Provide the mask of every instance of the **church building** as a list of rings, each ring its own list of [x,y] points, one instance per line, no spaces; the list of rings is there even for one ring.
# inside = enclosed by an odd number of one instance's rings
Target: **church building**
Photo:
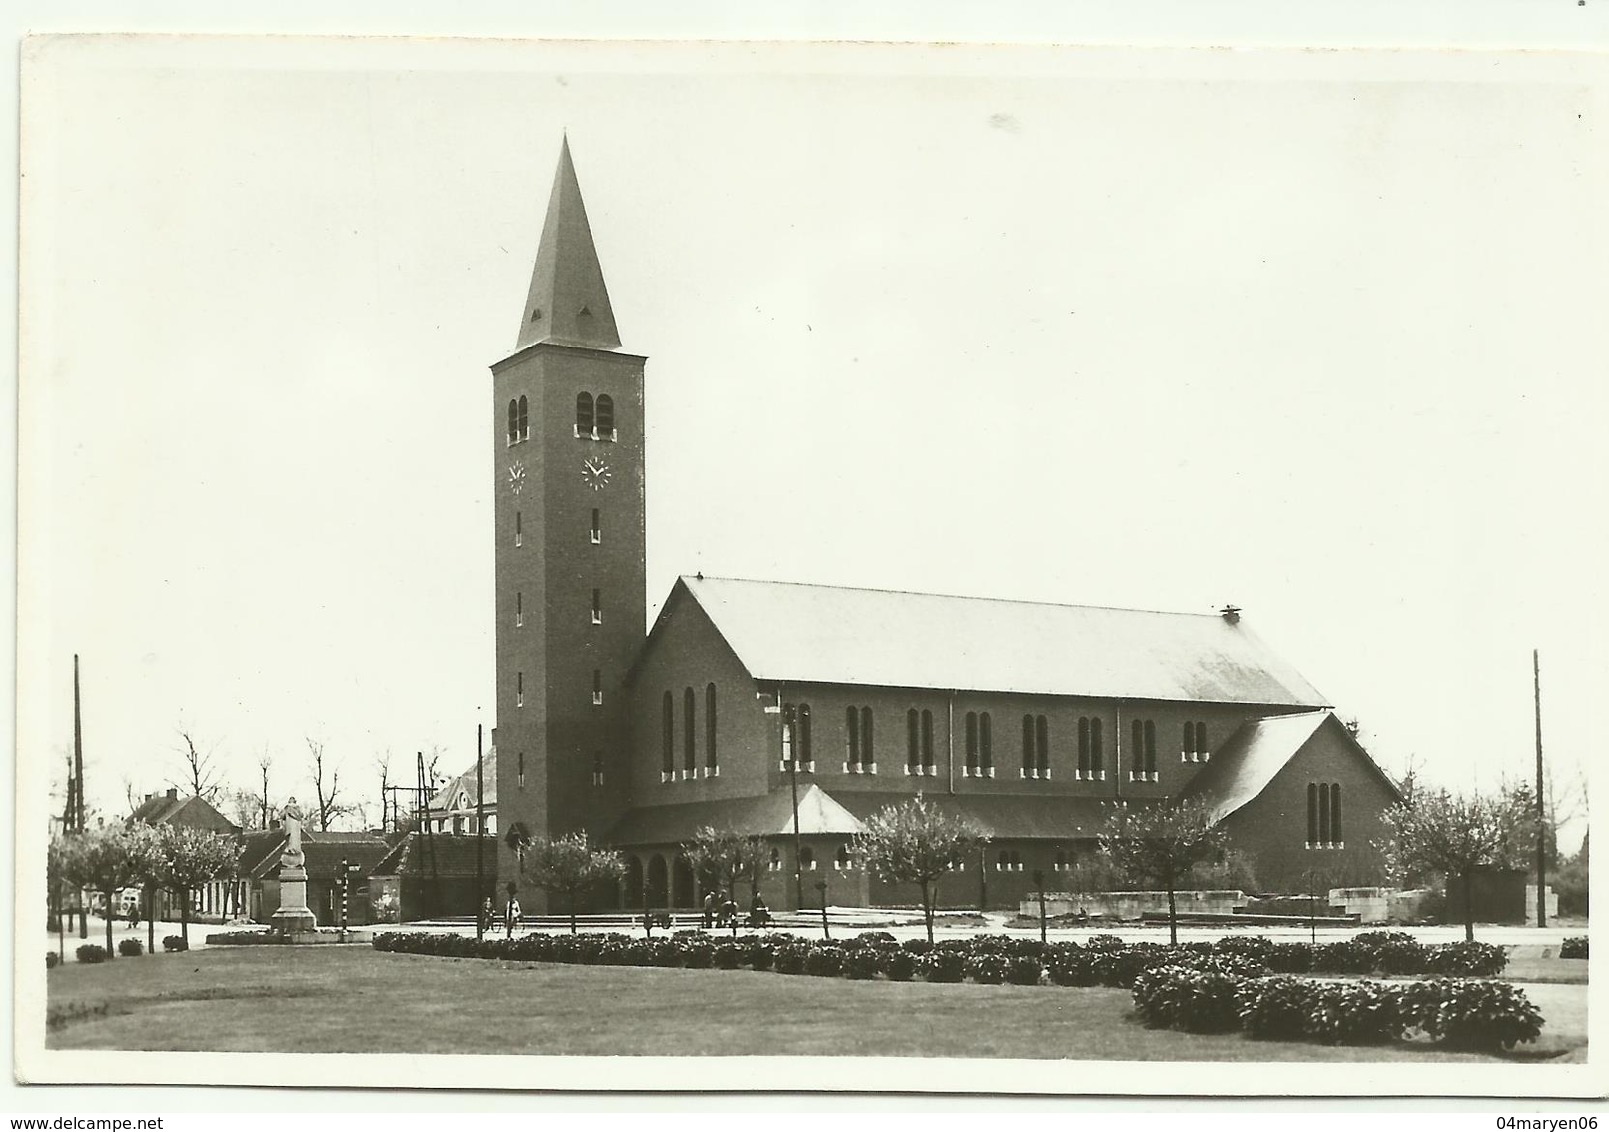
[[[492,442],[495,503],[497,790],[502,878],[520,876],[510,839],[583,831],[626,856],[623,906],[694,907],[702,893],[680,849],[704,825],[768,837],[772,859],[763,895],[773,908],[794,907],[796,863],[807,904],[912,904],[915,894],[869,876],[848,850],[865,817],[914,795],[973,819],[991,838],[979,860],[959,863],[940,893],[947,906],[1014,907],[1041,871],[1050,890],[1092,842],[1112,803],[1150,804],[1182,796],[1202,796],[1255,868],[1261,891],[1303,891],[1375,880],[1381,811],[1400,799],[1395,787],[1336,717],[1324,696],[1257,638],[1233,607],[1214,614],[1155,612],[695,576],[680,578],[646,631],[644,357],[623,351],[567,142],[562,149],[513,354],[493,366]]]

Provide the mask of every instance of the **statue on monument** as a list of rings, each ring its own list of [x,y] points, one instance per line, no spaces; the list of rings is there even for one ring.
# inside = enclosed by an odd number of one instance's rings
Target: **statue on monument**
[[[286,847],[281,856],[281,864],[286,868],[300,868],[306,862],[301,840],[303,813],[293,795],[286,803],[281,812],[281,818],[286,835]]]

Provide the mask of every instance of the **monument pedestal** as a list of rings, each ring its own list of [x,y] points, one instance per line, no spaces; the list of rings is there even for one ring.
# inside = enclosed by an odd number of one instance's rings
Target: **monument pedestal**
[[[300,932],[313,932],[316,927],[315,917],[307,903],[307,874],[305,868],[298,866],[286,866],[280,870],[280,906],[271,918],[273,930],[286,936]]]

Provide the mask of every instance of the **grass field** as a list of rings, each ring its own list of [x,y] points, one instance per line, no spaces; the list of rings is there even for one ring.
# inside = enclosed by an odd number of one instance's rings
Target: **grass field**
[[[1485,1055],[1445,1052],[1423,1045],[1353,1048],[1249,1041],[1238,1036],[1197,1036],[1145,1029],[1130,1017],[1130,994],[1123,990],[850,981],[741,971],[569,966],[379,953],[365,947],[286,948],[251,946],[125,959],[98,966],[71,964],[48,973],[50,1007],[98,1011],[49,1031],[48,1047],[196,1051],[717,1055],[943,1056],[1094,1060],[1482,1061]],[[1548,1021],[1541,1042],[1513,1056],[1577,1060],[1585,1045],[1585,988],[1559,985],[1527,988]]]

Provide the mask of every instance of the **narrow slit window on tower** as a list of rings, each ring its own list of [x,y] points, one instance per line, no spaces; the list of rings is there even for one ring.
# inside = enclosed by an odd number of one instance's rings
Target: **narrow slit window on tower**
[[[1091,777],[1091,734],[1090,721],[1088,717],[1080,717],[1078,724],[1078,751],[1077,778],[1082,779]]]
[[[596,437],[601,440],[612,441],[616,438],[612,397],[606,394],[600,394],[596,400],[595,413]]]
[[[517,784],[519,788],[523,789],[525,784],[525,752],[522,750],[517,753]]]
[[[601,517],[599,509],[593,508],[591,511],[591,523],[589,535],[590,541],[593,545],[601,544]]]
[[[696,721],[695,717],[696,703],[695,693],[692,687],[685,687],[683,698],[683,761],[684,777],[691,777],[696,770]]]
[[[515,622],[515,626],[520,628],[523,624],[523,608],[522,593],[517,590],[516,595]]]
[[[576,438],[592,438],[594,423],[593,402],[591,395],[586,392],[580,392],[576,399],[575,434]]]
[[[907,714],[908,743],[907,760],[907,774],[915,774],[920,765],[919,756],[919,714],[916,708],[910,708]],[[852,734],[858,737],[857,718],[856,708],[850,707],[848,711],[848,725]]]
[[[1041,779],[1050,779],[1048,718],[1044,715],[1038,715],[1035,720],[1036,760],[1038,775]]]
[[[856,709],[852,706],[846,708],[845,717],[846,752],[845,773],[860,773],[861,761]]]
[[[519,441],[518,402],[511,399],[508,404],[507,417],[507,443],[511,445]]]
[[[600,706],[603,702],[603,697],[601,673],[601,669],[594,668],[592,672],[592,703]]]
[[[982,712],[979,716],[979,768],[983,776],[993,778],[992,754],[992,724],[990,712]]]
[[[1091,721],[1090,729],[1091,737],[1091,753],[1090,760],[1092,777],[1104,780],[1103,730],[1103,721],[1098,717],[1093,717]]]
[[[516,707],[523,707],[523,671],[516,672]]]
[[[668,689],[663,695],[662,702],[662,782],[670,781],[674,776],[675,767],[674,762],[674,696]]]
[[[1156,763],[1156,738],[1154,721],[1147,720],[1144,727],[1144,747],[1145,753],[1144,770],[1147,778],[1153,782],[1159,781]]]
[[[1032,714],[1025,714],[1022,718],[1021,770],[1019,775],[1023,778],[1037,777],[1037,760],[1035,754],[1034,720]]]
[[[601,591],[595,587],[592,591],[591,608],[591,623],[597,625],[602,623]]]
[[[601,751],[595,750],[592,753],[592,786],[599,787],[604,785],[604,774],[603,757]]]
[[[719,776],[719,769],[717,745],[717,686],[712,682],[707,684],[705,691],[706,770],[706,775],[714,777]]]
[[[934,753],[933,717],[931,710],[924,709],[921,714],[922,773],[930,775],[934,773],[936,768]],[[863,708],[863,717],[869,719],[870,708]],[[865,729],[869,731],[869,721]]]
[[[978,717],[976,712],[967,712],[965,718],[965,764],[963,770],[963,777],[976,776],[979,770],[978,755]]]
[[[520,510],[516,510],[515,514],[514,531],[514,544],[517,548],[522,542],[522,519]]]
[[[1134,719],[1131,723],[1131,738],[1130,765],[1128,775],[1130,781],[1141,780],[1145,779],[1143,754],[1144,748],[1144,726],[1142,720]]]
[[[529,440],[529,429],[528,404],[526,396],[521,395],[518,400],[517,418],[516,425],[517,439],[520,441]]]

